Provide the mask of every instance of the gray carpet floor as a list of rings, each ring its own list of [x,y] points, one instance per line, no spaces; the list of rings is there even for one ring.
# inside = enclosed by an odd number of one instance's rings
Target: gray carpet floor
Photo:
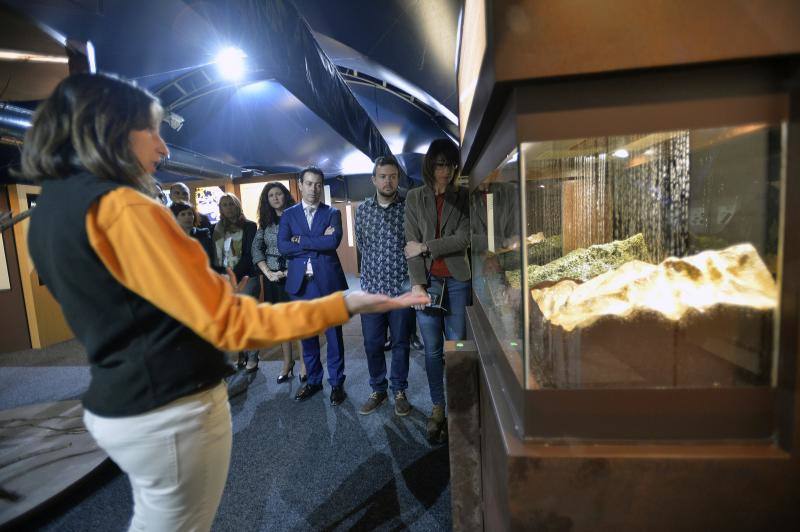
[[[431,407],[422,353],[412,351],[408,396],[415,410],[406,418],[395,417],[391,401],[369,416],[358,415],[358,409],[370,392],[359,319],[345,325],[346,366],[348,399],[338,407],[329,406],[327,381],[323,392],[303,404],[292,401],[300,381],[279,385],[274,381],[281,367],[276,350],[263,353],[258,373],[248,376],[241,373],[232,378],[231,389],[240,392],[231,399],[234,437],[230,474],[213,529],[221,531],[296,530],[451,530],[448,453],[446,446],[432,447],[424,439],[425,418]],[[79,344],[70,341],[47,350],[0,355],[0,410],[33,403],[78,397],[89,383],[89,372]],[[112,465],[103,468],[79,488],[26,524],[24,528],[56,531],[125,530],[133,507],[127,478]]]

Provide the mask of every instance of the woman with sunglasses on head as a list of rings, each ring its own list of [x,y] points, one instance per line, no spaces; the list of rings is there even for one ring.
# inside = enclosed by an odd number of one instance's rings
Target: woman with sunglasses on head
[[[220,349],[234,350],[259,348],[318,333],[360,312],[383,312],[422,301],[410,295],[395,298],[359,293],[277,305],[259,304],[254,298],[235,294],[230,284],[209,268],[206,253],[177,224],[170,211],[154,199],[156,187],[151,175],[168,150],[158,131],[163,111],[155,97],[130,83],[107,75],[75,74],[62,81],[37,110],[23,146],[21,173],[43,185],[30,222],[27,242],[38,273],[58,301],[73,332],[86,349],[91,369],[91,382],[83,398],[85,425],[96,441],[130,478],[135,506],[130,530],[210,530],[228,474],[232,439],[230,410],[223,378],[232,371]]]
[[[438,139],[432,142],[423,160],[424,186],[412,189],[407,193],[405,216],[406,255],[413,294],[423,296],[427,293],[432,296],[432,306],[417,306],[417,320],[422,336],[426,360],[426,369],[433,408],[426,427],[427,437],[431,443],[442,443],[446,435],[446,430],[443,351],[444,340],[464,339],[466,332],[466,309],[470,296],[470,268],[467,253],[469,242],[469,203],[467,190],[454,184],[458,171],[459,152],[455,144],[448,139]]]
[[[252,245],[253,264],[264,274],[264,300],[271,303],[287,302],[291,300],[285,290],[287,271],[286,259],[279,253],[277,241],[280,219],[285,209],[296,203],[284,185],[278,182],[265,184],[260,195],[258,210],[259,227]],[[300,359],[300,381],[305,383],[307,376],[300,341],[282,343],[283,367],[277,379],[278,384],[288,382],[294,374],[294,354]]]
[[[257,230],[256,224],[245,217],[240,201],[237,196],[232,193],[223,193],[218,200],[219,220],[213,230],[212,236],[214,244],[215,260],[214,267],[219,272],[225,272],[229,267],[234,273],[236,279],[249,278],[245,284],[242,292],[253,297],[259,297],[260,291],[260,280],[254,273],[251,252],[253,243]],[[237,368],[245,368],[248,373],[255,373],[258,369],[258,350],[243,350],[238,353]]]

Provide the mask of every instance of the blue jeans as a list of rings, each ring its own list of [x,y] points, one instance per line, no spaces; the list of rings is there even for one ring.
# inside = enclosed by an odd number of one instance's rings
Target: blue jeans
[[[417,311],[417,319],[424,344],[426,360],[426,368],[431,398],[434,405],[445,406],[443,350],[444,340],[463,340],[466,335],[466,307],[469,302],[471,283],[467,281],[463,282],[451,277],[445,278],[431,276],[430,285],[440,287],[446,278],[443,306],[447,309],[446,314],[439,310],[426,309],[421,311]]]
[[[388,383],[386,377],[387,370],[384,346],[386,340],[387,326],[391,335],[391,350],[392,356],[390,373],[391,389],[394,394],[408,387],[409,357],[410,348],[409,343],[414,314],[412,308],[394,310],[384,313],[370,313],[361,315],[362,328],[365,349],[370,377],[369,383],[374,392],[386,392]]]

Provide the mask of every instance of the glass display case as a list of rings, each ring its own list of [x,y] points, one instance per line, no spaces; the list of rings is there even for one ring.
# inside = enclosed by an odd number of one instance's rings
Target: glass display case
[[[705,530],[795,529],[800,521],[800,334],[800,194],[800,3],[781,0],[758,12],[758,31],[744,29],[756,20],[750,12],[704,2],[620,0],[613,11],[588,9],[586,3],[534,1],[478,3],[465,2],[464,35],[472,35],[471,24],[486,20],[486,53],[461,63],[459,94],[462,173],[469,178],[474,305],[466,309],[478,391],[466,384],[469,358],[455,346],[447,359],[450,434],[463,437],[451,445],[452,475],[465,470],[479,487],[481,504],[455,491],[465,484],[453,476],[453,500],[462,508],[480,507],[486,530]],[[460,450],[472,444],[479,456],[471,459]],[[468,55],[475,45],[460,48]]]
[[[526,389],[774,387],[778,353],[775,332],[779,317],[778,263],[782,185],[781,160],[784,123],[749,123],[725,127],[520,143],[495,170],[487,174],[471,192],[472,248],[475,294],[506,358]]]

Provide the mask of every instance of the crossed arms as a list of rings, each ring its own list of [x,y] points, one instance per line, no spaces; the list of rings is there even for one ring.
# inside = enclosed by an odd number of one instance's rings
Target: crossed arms
[[[292,223],[287,216],[282,216],[278,233],[278,248],[281,254],[288,258],[309,257],[315,256],[318,251],[336,251],[343,237],[341,214],[338,210],[333,209],[330,218],[330,224],[321,236],[313,236],[305,234],[295,234],[292,228]]]

